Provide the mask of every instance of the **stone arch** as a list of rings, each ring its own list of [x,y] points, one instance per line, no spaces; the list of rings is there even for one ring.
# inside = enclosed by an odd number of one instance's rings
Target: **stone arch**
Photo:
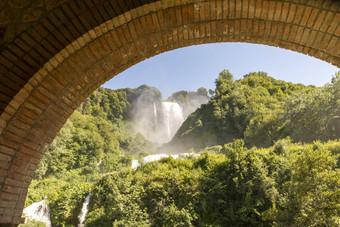
[[[83,100],[108,79],[137,63],[157,54],[182,47],[206,43],[227,42],[244,42],[266,44],[296,51],[313,56],[340,67],[340,50],[339,46],[340,26],[339,2],[335,1],[284,0],[280,1],[268,0],[224,0],[208,0],[116,1],[85,1],[66,1],[33,24],[11,42],[1,51],[0,80],[1,95],[0,142],[0,223],[18,224],[20,222],[28,187],[37,166],[45,151],[67,119]],[[72,33],[68,25],[74,28],[78,23],[80,27]],[[54,18],[65,18],[60,23]],[[84,3],[86,7],[82,9],[79,3]],[[110,8],[103,11],[104,6]]]

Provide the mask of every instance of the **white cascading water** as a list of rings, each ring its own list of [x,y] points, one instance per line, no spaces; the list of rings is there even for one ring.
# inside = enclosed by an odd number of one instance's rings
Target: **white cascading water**
[[[157,114],[157,110],[156,103],[153,104],[154,116],[154,123],[156,128],[157,128],[157,124],[158,124],[157,120],[158,120]]]
[[[91,195],[90,193],[85,199],[83,203],[83,205],[80,213],[78,217],[79,223],[81,223],[77,226],[79,227],[83,227],[84,225],[85,217],[88,211],[88,205],[90,201]]]
[[[23,214],[29,218],[29,219],[33,219],[37,221],[45,223],[45,224],[47,227],[51,227],[52,226],[50,218],[50,209],[47,203],[47,199],[45,197],[45,199],[39,202],[34,203],[27,207],[23,210]]]
[[[102,161],[101,159],[97,164],[97,168],[100,173],[100,168]]]
[[[195,157],[199,157],[200,155],[201,154],[189,153],[182,153],[178,154],[170,154],[172,155],[164,154],[158,154],[145,156],[143,161],[146,163],[159,160],[163,158],[167,158],[171,156],[171,157],[175,159],[182,158]],[[139,160],[132,160],[132,163],[131,168],[135,170],[137,169],[140,164],[138,161]]]
[[[162,102],[158,103],[154,103],[144,106],[140,103],[136,104],[134,111],[134,121],[136,125],[136,132],[140,133],[147,139],[152,142],[158,143],[160,144],[169,142],[184,121],[183,111],[181,106],[179,104],[170,102]]]
[[[164,114],[162,121],[164,123],[165,127],[166,134],[166,138],[164,138],[165,142],[169,142],[184,121],[183,112],[181,107],[178,103],[166,102],[162,102],[163,116]]]
[[[132,160],[131,167],[133,169],[138,169],[136,168],[140,165],[139,164],[138,160]]]

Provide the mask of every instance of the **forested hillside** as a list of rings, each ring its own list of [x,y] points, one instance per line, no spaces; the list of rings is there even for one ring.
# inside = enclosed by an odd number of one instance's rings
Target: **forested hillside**
[[[136,89],[123,89],[115,90],[100,88],[87,98],[73,114],[68,120],[48,150],[40,163],[35,176],[39,179],[52,175],[55,176],[62,176],[69,171],[76,172],[81,175],[91,175],[92,177],[98,173],[97,165],[101,160],[101,172],[104,173],[119,169],[119,166],[130,166],[131,162],[132,156],[144,152],[150,152],[153,145],[140,134],[134,134],[130,120],[130,112],[132,108],[132,103],[143,94],[144,99],[150,99],[152,102],[161,100],[161,95],[158,89],[144,85]]]
[[[231,142],[236,139],[244,139],[247,146],[267,147],[273,145],[276,140],[289,136],[294,142],[311,142],[315,140],[328,141],[326,140],[340,138],[340,73],[333,78],[332,83],[320,88],[276,80],[262,72],[248,74],[242,79],[235,81],[232,74],[228,71],[222,71],[216,81],[215,95],[208,105],[204,105],[189,116],[178,131],[173,139],[165,148],[177,150],[185,150],[192,148],[199,150],[207,146]]]
[[[171,142],[159,149],[156,141],[150,142],[136,128],[138,118],[145,120],[150,130],[160,122],[155,121],[162,111],[162,95],[158,89],[144,85],[134,89],[127,88],[115,90],[100,88],[84,101],[68,120],[46,153],[39,165],[27,195],[26,205],[48,198],[52,226],[77,226],[80,222],[78,216],[86,197],[91,194],[85,226],[340,226],[340,220],[340,72],[335,75],[330,83],[322,87],[307,86],[276,80],[262,72],[251,73],[236,81],[229,71],[222,71],[216,81],[216,91],[199,88],[196,92],[180,91],[173,94],[166,101],[175,102],[189,109],[206,102],[186,119]],[[194,151],[201,155],[181,159],[167,158],[156,162],[144,163],[142,158],[151,153],[167,150],[176,153]],[[132,159],[138,159],[141,165],[135,170],[130,167]],[[31,221],[26,226],[43,226],[42,223]],[[157,117],[147,119],[148,115]]]

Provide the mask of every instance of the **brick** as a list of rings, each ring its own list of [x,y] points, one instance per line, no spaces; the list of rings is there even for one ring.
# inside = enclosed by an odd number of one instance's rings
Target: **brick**
[[[25,108],[22,108],[20,112],[24,114],[26,116],[33,120],[37,119],[38,118],[38,114],[36,113],[32,110],[28,108],[24,107]]]
[[[316,18],[315,22],[314,23],[313,27],[315,30],[319,30],[326,15],[326,12],[325,11],[321,11]]]
[[[11,223],[12,219],[12,216],[2,216],[1,214],[0,219],[0,223],[5,223],[3,224],[10,223]]]
[[[21,153],[17,153],[16,157],[13,159],[12,164],[14,164],[14,165],[13,169],[17,171],[17,172],[24,173],[26,172],[23,171],[18,170],[18,168],[22,168],[21,169],[28,166],[29,158],[30,157],[26,155]]]
[[[6,121],[4,119],[0,118],[0,127],[2,128],[6,128]]]
[[[22,215],[20,214],[21,215],[17,217],[13,217],[12,224],[24,224],[25,222],[25,218],[20,216]]]
[[[30,183],[31,182],[23,182],[22,185],[22,187],[27,188],[29,187]]]
[[[15,207],[16,203],[15,201],[6,201],[2,200],[1,202],[0,200],[0,207],[13,208]]]
[[[11,171],[8,175],[9,178],[16,179],[16,180],[23,181],[24,180],[26,176],[23,174],[12,172]]]
[[[20,146],[20,144],[14,141],[13,141],[3,138],[0,137],[0,147],[3,147],[1,146],[11,148],[15,150],[19,148],[18,147]],[[3,132],[2,136],[4,134]]]
[[[292,3],[291,2],[289,9],[287,18],[286,22],[289,23],[293,23],[293,20],[295,16],[296,8],[297,10],[297,5]]]
[[[19,198],[18,194],[8,193],[2,193],[2,196],[3,200],[14,201],[15,201]]]
[[[10,186],[6,185],[2,185],[1,189],[2,189],[3,192],[7,192],[17,194],[19,194],[20,190],[20,188],[18,187]],[[1,206],[1,205],[0,203],[0,207],[4,207],[6,206]]]
[[[25,174],[26,172],[26,165],[25,167],[24,162],[19,163],[22,165],[20,166],[13,165],[11,168],[13,171],[21,174]],[[23,155],[20,155],[21,158]]]
[[[16,150],[12,148],[4,146],[5,145],[0,145],[0,151],[5,154],[10,155],[14,155],[14,154]]]
[[[330,22],[331,22],[335,15],[334,13],[330,12],[328,12],[320,28],[321,31],[326,32],[329,26],[330,26]]]
[[[6,154],[0,153],[0,160],[6,162],[7,162],[11,161],[12,157]]]
[[[8,161],[0,161],[0,169],[7,170],[8,169],[10,165],[9,166],[10,162]],[[0,185],[2,183],[1,179],[0,181]]]
[[[29,141],[26,141],[22,144],[25,146],[32,149],[33,150],[37,150],[39,147],[40,146]]]
[[[0,176],[6,176],[8,171],[5,169],[0,169]]]

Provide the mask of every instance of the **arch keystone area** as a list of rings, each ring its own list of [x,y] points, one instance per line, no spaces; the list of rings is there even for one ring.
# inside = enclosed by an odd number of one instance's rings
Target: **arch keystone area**
[[[24,1],[2,0],[0,4],[0,225],[17,225],[23,221],[22,215],[28,187],[40,160],[62,126],[80,103],[102,84],[124,70],[148,58],[170,50],[193,45],[222,42],[245,42],[269,45],[292,50],[315,57],[340,67],[340,2],[336,0],[178,0],[77,0],[49,1]]]

